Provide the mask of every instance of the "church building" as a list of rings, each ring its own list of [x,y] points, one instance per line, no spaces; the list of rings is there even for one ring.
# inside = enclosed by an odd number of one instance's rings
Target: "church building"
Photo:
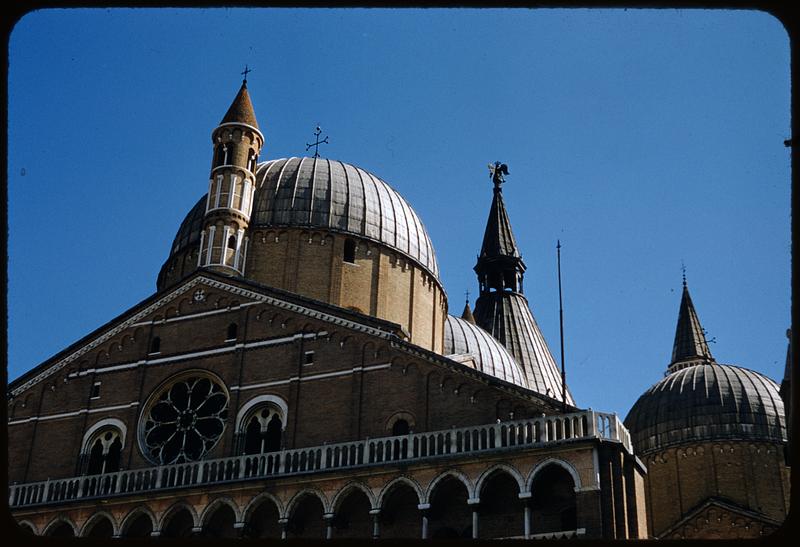
[[[581,407],[566,385],[523,293],[524,266],[502,195],[506,166],[494,165],[488,218],[475,269],[480,290],[473,312],[468,302],[460,316],[450,314],[432,242],[415,210],[384,179],[355,165],[317,156],[270,159],[245,82],[213,133],[208,187],[181,223],[152,295],[12,382],[8,388],[9,506],[21,528],[34,535],[103,537],[394,538],[635,538],[699,536],[710,514],[752,522],[753,530],[766,533],[780,524],[788,506],[788,473],[781,450],[786,438],[783,404],[773,382],[755,373],[712,361],[685,288],[670,374],[640,398],[625,423],[615,414]],[[739,497],[723,495],[744,469],[751,474]],[[713,386],[723,413],[700,399]]]

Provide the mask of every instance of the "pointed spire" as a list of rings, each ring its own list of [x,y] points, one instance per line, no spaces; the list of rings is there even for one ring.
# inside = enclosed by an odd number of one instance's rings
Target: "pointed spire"
[[[461,319],[463,319],[468,322],[474,325],[476,324],[474,317],[470,308],[469,299],[469,291],[466,291],[466,300],[464,309],[461,315]]]
[[[684,272],[682,297],[680,306],[671,362],[668,368],[668,372],[679,370],[688,361],[697,361],[714,362],[706,340],[705,335],[689,293]]]
[[[242,84],[240,90],[220,123],[220,124],[231,123],[242,123],[259,129],[254,110],[247,88],[246,78]]]
[[[567,405],[575,405],[570,390],[562,388],[562,378],[542,333],[535,320],[522,290],[524,272],[526,268],[516,244],[508,215],[503,201],[501,185],[505,182],[503,176],[509,174],[507,165],[496,162],[488,167],[494,184],[494,193],[481,250],[474,270],[478,276],[480,293],[476,301],[473,316],[476,325],[486,331],[503,344],[523,371],[530,390],[556,400],[566,397]]]
[[[501,185],[504,181],[502,173],[508,174],[507,165],[496,162],[494,167],[490,165],[490,172],[494,181],[493,198],[477,263],[474,270],[478,276],[481,294],[493,290],[509,290],[515,292],[522,292],[522,279],[526,267],[517,246],[503,199]]]
[[[501,256],[517,258],[521,256],[519,251],[512,231],[509,217],[505,207],[502,195],[502,190],[499,185],[495,185],[493,198],[481,248],[480,257],[492,258]]]

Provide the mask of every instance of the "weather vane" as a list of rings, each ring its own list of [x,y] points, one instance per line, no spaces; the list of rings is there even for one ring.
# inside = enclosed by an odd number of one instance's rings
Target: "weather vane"
[[[509,174],[507,165],[497,161],[493,164],[488,165],[490,174],[489,175],[493,181],[496,189],[499,189],[501,184],[505,182],[503,175],[507,175]]]
[[[307,144],[306,152],[313,146],[315,149],[314,159],[319,157],[318,149],[320,144],[324,143],[328,145],[328,135],[322,140],[318,140],[322,130],[318,124],[314,133],[316,138],[316,142],[312,144]]]
[[[252,70],[248,68],[248,65],[246,65],[244,71],[240,73],[244,76],[243,80],[243,84],[247,82],[247,76]]]

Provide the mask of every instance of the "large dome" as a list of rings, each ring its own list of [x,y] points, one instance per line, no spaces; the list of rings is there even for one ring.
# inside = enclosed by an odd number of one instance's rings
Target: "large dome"
[[[463,319],[448,314],[445,322],[444,345],[444,355],[458,355],[469,354],[473,356],[476,368],[481,371],[511,383],[527,388],[529,387],[519,366],[503,345],[488,333],[479,327]]]
[[[409,204],[383,180],[364,170],[340,161],[308,157],[271,160],[258,165],[256,176],[257,184],[249,227],[313,227],[351,234],[381,243],[411,258],[438,279],[439,271],[433,247],[424,225]],[[185,217],[173,241],[171,256],[199,242],[205,211],[204,195]]]
[[[412,258],[438,279],[438,268],[432,244],[422,222],[408,203],[384,181],[367,171],[343,162],[321,158],[294,158],[272,160],[259,165],[257,171],[257,187],[250,226],[306,226],[323,228],[352,234],[382,243]]]
[[[630,430],[634,446],[638,452],[643,453],[687,442],[707,440],[740,439],[786,441],[786,433],[784,408],[776,383],[759,373],[737,366],[706,363],[686,367],[671,373],[646,391],[634,405],[625,420],[626,427]]]

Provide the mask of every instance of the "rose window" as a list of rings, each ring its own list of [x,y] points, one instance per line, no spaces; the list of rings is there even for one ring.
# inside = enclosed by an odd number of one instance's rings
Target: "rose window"
[[[220,438],[224,430],[229,400],[227,391],[220,381],[198,374],[185,376],[173,382],[163,389],[153,398],[143,414],[141,425],[141,439],[145,453],[153,460],[162,465],[200,460],[213,448]]]

